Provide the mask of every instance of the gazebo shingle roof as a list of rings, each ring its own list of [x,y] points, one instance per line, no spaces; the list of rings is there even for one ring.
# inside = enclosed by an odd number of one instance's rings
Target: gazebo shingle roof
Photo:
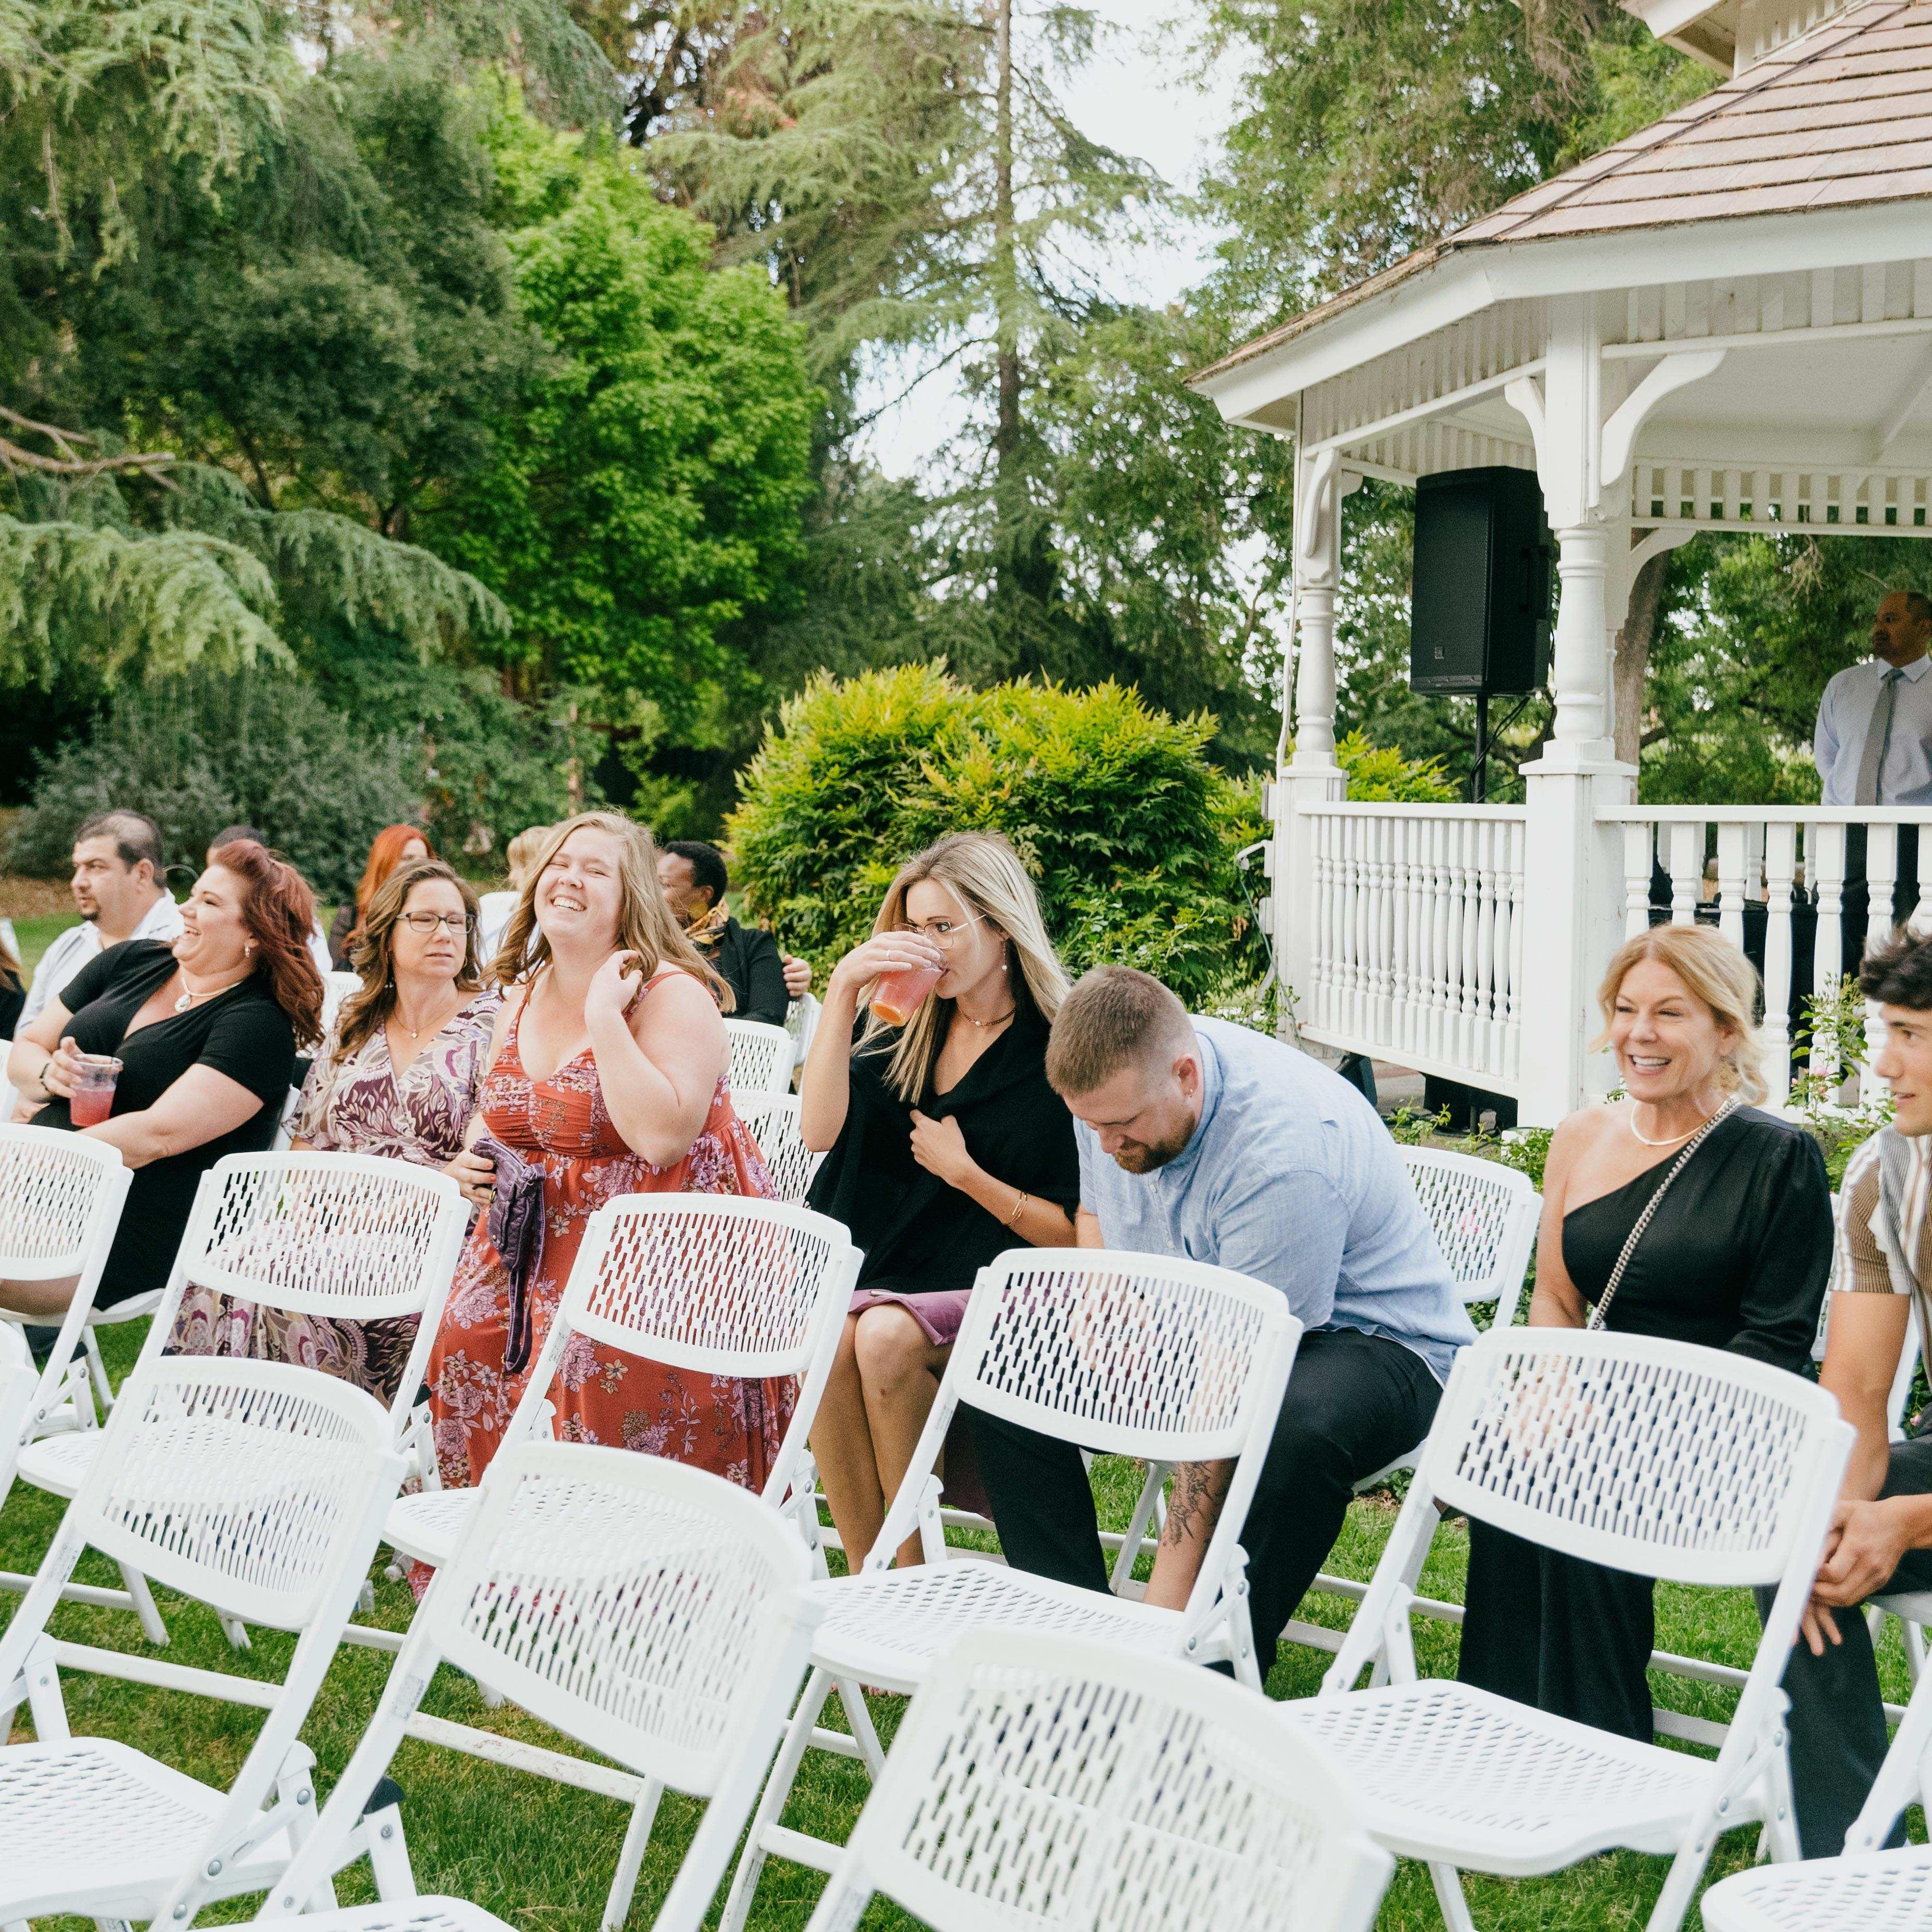
[[[1577,238],[1712,220],[1792,213],[1932,196],[1932,0],[1867,0],[1661,120],[1542,184],[1222,359],[1202,376],[1228,370],[1455,254],[1510,243]]]

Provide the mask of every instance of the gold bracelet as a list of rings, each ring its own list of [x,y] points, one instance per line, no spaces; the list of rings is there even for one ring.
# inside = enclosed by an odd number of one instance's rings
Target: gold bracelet
[[[1031,1197],[1023,1191],[1019,1194],[1013,1208],[1006,1218],[1006,1226],[1016,1228],[1020,1214]]]

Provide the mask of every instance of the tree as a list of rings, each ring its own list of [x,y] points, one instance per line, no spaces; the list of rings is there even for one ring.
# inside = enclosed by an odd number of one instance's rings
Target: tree
[[[526,697],[572,684],[593,688],[640,751],[666,731],[702,744],[743,674],[739,634],[751,621],[794,605],[815,395],[784,304],[754,268],[710,269],[710,233],[689,214],[662,205],[636,161],[622,151],[545,130],[506,97],[492,125],[498,222],[506,230],[521,313],[543,337],[546,357],[491,427],[490,462],[448,489],[422,523],[428,543],[492,586],[514,614],[512,637],[490,652]]]

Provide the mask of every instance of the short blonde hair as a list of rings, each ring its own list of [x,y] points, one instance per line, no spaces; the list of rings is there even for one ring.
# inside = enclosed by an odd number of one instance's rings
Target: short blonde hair
[[[1750,1105],[1762,1101],[1768,1090],[1761,1068],[1762,1047],[1756,1018],[1761,986],[1756,969],[1737,948],[1713,929],[1688,924],[1654,926],[1626,941],[1611,961],[1597,994],[1605,1028],[1591,1050],[1605,1050],[1621,986],[1634,967],[1652,959],[1676,974],[1695,999],[1707,1008],[1720,1029],[1736,1034],[1737,1045],[1722,1060],[1719,1075],[1723,1084]]]
[[[535,904],[537,887],[550,861],[576,830],[589,827],[613,838],[618,844],[620,895],[615,946],[636,954],[644,981],[648,982],[664,963],[678,966],[698,980],[728,1012],[735,1003],[730,988],[696,950],[670,912],[657,878],[656,845],[646,829],[618,813],[590,810],[549,827],[518,888],[518,898],[489,970],[504,986],[533,979],[550,961],[550,944],[536,924]]]
[[[554,826],[547,825],[529,826],[512,838],[506,849],[508,890],[520,893]]]

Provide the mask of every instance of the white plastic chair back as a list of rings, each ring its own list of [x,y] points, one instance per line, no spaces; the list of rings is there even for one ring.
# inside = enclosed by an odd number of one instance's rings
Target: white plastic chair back
[[[613,1448],[531,1441],[502,1447],[485,1477],[478,1508],[420,1606],[370,1724],[310,1840],[264,1906],[263,1917],[293,1913],[334,1874],[363,1807],[398,1745],[424,1686],[445,1658],[497,1688],[523,1709],[650,1780],[712,1800],[656,1925],[694,1932],[744,1823],[806,1670],[819,1612],[802,1594],[812,1567],[805,1546],[785,1520],[744,1491],[707,1472]]]
[[[1348,1781],[1326,1751],[1286,1732],[1265,1698],[1192,1664],[1135,1656],[1072,1639],[986,1630],[968,1635],[941,1658],[914,1698],[837,1870],[811,1922],[810,1932],[852,1925],[874,1891],[882,1891],[936,1932],[974,1932],[1035,1924],[1062,1932],[1116,1932],[1141,1924],[1193,1932],[1369,1932],[1394,1864],[1362,1830]]]
[[[802,1065],[809,1053],[822,1010],[821,1004],[809,990],[790,1003],[785,1024],[794,1041],[794,1064]]]
[[[0,1280],[52,1281],[78,1276],[77,1286],[61,1324],[22,1430],[38,1429],[56,1405],[98,1291],[133,1176],[116,1147],[74,1134],[26,1125],[0,1124]],[[85,1400],[84,1391],[76,1391],[76,1404]]]
[[[161,1354],[188,1288],[195,1286],[288,1313],[361,1322],[416,1315],[420,1320],[391,1410],[398,1430],[406,1424],[466,1231],[469,1210],[454,1180],[428,1167],[371,1156],[286,1153],[228,1156],[203,1176],[164,1300],[142,1350],[143,1363]]]
[[[3,1499],[13,1476],[16,1456],[26,1430],[40,1378],[21,1330],[9,1324],[0,1324],[0,1499]]]
[[[620,1196],[593,1214],[557,1312],[506,1436],[506,1443],[548,1433],[543,1414],[548,1390],[574,1336],[699,1374],[750,1379],[796,1376],[800,1385],[794,1417],[767,1479],[765,1496],[773,1504],[782,1500],[805,1453],[806,1435],[832,1366],[861,1258],[842,1225],[800,1207],[741,1196],[662,1194]]]
[[[1904,1439],[1905,1412],[1922,1355],[1922,1339],[1916,1310],[1908,1316],[1906,1337],[1888,1399],[1887,1412],[1889,1436],[1894,1441]]]
[[[739,1116],[757,1141],[780,1201],[802,1205],[812,1181],[824,1158],[824,1154],[806,1148],[799,1135],[800,1100],[796,1096],[756,1098],[738,1107]]]
[[[1640,1335],[1553,1328],[1491,1330],[1460,1354],[1420,1461],[1418,1474],[1438,1500],[1515,1534],[1583,1560],[1691,1586],[1744,1587],[1778,1582],[1802,1529],[1816,1473],[1844,1431],[1832,1397],[1790,1372],[1740,1357]]]
[[[1495,1162],[1437,1149],[1404,1146],[1398,1149],[1464,1303],[1496,1302],[1495,1326],[1508,1328],[1514,1319],[1536,1236],[1541,1198],[1526,1174]]]
[[[726,1017],[724,1023],[730,1042],[729,1078],[731,1093],[734,1097],[788,1092],[794,1060],[792,1036],[783,1027]]]
[[[1229,1270],[1178,1258],[1123,1251],[1029,1248],[1009,1250],[980,1271],[950,1365],[958,1398],[1016,1424],[1078,1442],[1094,1451],[1170,1462],[1228,1459],[1244,1446],[1271,1347],[1300,1332],[1280,1292]]]
[[[362,988],[361,975],[352,971],[332,970],[324,976],[324,993],[320,1022],[325,1038],[333,1028],[344,999]]]

